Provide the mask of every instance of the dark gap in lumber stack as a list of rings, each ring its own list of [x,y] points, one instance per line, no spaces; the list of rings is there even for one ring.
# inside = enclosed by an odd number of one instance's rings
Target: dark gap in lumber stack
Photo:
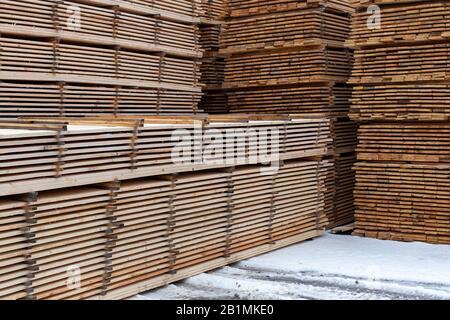
[[[223,28],[227,14],[226,0],[203,0],[203,5],[206,16],[199,27],[200,37],[200,45],[204,51],[201,69],[201,82],[205,85],[202,98],[199,107],[201,109],[208,113],[215,114],[221,114],[228,113],[227,99],[226,92],[223,87],[225,79],[225,57],[219,53],[221,37],[223,36]]]

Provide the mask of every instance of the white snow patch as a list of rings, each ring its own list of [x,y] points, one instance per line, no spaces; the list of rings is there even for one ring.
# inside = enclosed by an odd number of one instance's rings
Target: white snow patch
[[[433,245],[421,243],[407,243],[391,241],[383,241],[374,239],[326,234],[325,236],[306,242],[292,246],[242,262],[243,266],[255,268],[262,267],[282,271],[295,272],[310,271],[377,280],[409,281],[425,283],[434,283],[442,285],[450,285],[450,246],[444,245]]]
[[[418,243],[406,243],[328,234],[320,238],[298,244],[207,273],[134,297],[139,300],[178,299],[260,299],[264,300],[275,299],[436,299],[450,299],[450,246]]]

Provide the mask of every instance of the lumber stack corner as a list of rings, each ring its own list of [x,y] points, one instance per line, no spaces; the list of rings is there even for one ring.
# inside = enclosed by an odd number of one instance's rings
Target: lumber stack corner
[[[329,156],[334,160],[334,186],[329,198],[328,227],[332,228],[352,222],[354,218],[353,194],[354,178],[352,167],[355,160],[356,136],[356,124],[348,118],[352,86],[348,82],[353,61],[353,50],[344,43],[349,39],[352,15],[354,11],[353,6],[349,1],[298,1],[289,0],[269,1],[251,1],[229,0],[228,5],[229,15],[224,24],[219,51],[225,57],[224,86],[227,94],[227,107],[230,112],[271,114],[276,113],[298,114],[311,117],[325,117],[332,120],[333,149]]]
[[[358,134],[358,161],[355,166],[356,174],[356,188],[355,193],[356,215],[355,235],[384,239],[406,241],[418,241],[443,244],[450,244],[450,215],[448,199],[448,157],[450,124],[448,104],[450,96],[448,67],[450,42],[448,36],[450,1],[374,1],[356,1],[358,9],[354,15],[352,33],[348,45],[355,48],[355,64],[350,82],[355,86],[352,98],[351,118],[360,122]],[[378,5],[381,11],[381,25],[377,28],[368,28],[366,24],[370,14],[367,10],[368,5]]]

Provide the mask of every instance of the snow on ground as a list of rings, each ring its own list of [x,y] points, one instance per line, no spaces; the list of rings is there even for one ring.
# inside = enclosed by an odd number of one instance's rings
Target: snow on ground
[[[276,299],[412,299],[450,299],[450,246],[386,241],[348,236],[327,234],[323,237],[295,245],[204,274],[158,289],[137,296],[132,299],[147,300],[172,299],[176,300],[195,299],[259,299],[263,300]]]

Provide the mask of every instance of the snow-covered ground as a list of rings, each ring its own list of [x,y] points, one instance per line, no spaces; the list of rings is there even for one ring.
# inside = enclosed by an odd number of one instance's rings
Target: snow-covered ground
[[[450,299],[450,246],[384,241],[341,235],[328,234],[320,238],[302,243],[238,263],[234,265],[197,276],[181,282],[136,296],[132,299],[146,300],[171,299],[181,300],[188,299],[359,299]]]

